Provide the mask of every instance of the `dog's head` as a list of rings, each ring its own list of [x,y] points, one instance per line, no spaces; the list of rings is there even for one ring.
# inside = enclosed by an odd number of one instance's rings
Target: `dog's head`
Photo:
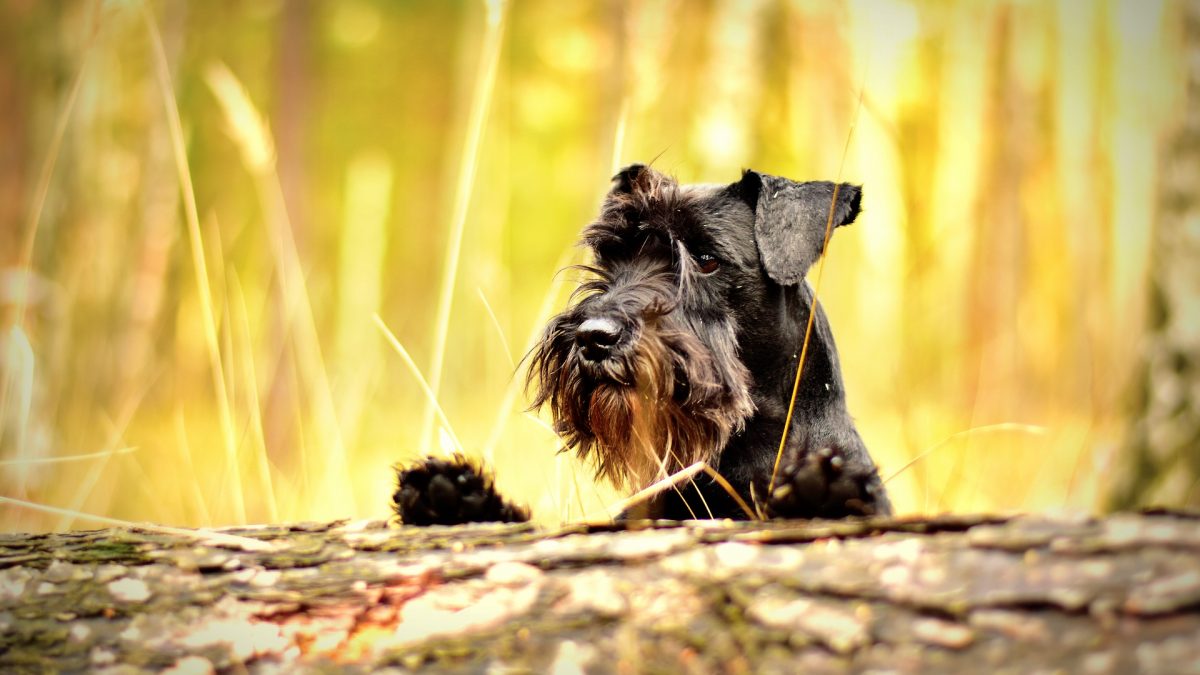
[[[749,171],[730,185],[683,185],[644,165],[631,165],[617,174],[597,220],[586,228],[581,241],[592,251],[594,264],[581,267],[589,277],[575,290],[570,307],[551,320],[531,355],[529,382],[536,385],[534,408],[548,403],[565,446],[595,459],[598,473],[620,487],[639,488],[698,460],[711,461],[754,412],[750,394],[752,376],[743,361],[742,350],[772,345],[771,300],[782,288],[803,283],[806,272],[824,250],[827,226],[850,224],[859,212],[860,188],[826,182],[799,182]]]

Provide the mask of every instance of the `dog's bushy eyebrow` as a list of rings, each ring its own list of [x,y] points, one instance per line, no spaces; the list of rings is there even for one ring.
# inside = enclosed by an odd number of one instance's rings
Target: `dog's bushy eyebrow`
[[[613,218],[601,218],[586,227],[580,243],[593,250],[601,260],[634,256],[644,253],[647,246],[658,240],[673,247],[675,241],[693,239],[689,235],[691,215],[681,205],[672,212],[660,208],[628,210]]]
[[[616,184],[604,200],[599,217],[588,229],[608,229],[616,233],[635,228],[656,228],[669,227],[676,214],[690,206],[690,195],[680,187],[676,180],[642,165],[634,165],[625,169],[615,177]]]
[[[724,236],[716,236],[702,224],[717,222],[719,232],[735,229],[737,224],[728,212],[729,194],[693,190],[643,166],[634,179],[619,180],[613,190],[606,196],[598,218],[585,228],[581,243],[591,249],[600,261],[612,261],[627,258],[641,250],[645,243],[642,239],[647,232],[661,233],[674,258],[682,253],[676,243],[682,242],[684,252],[693,257],[706,254],[728,262],[741,261],[745,257],[735,242]]]

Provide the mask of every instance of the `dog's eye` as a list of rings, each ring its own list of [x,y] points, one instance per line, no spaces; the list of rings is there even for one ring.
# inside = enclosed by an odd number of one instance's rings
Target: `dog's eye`
[[[696,260],[700,272],[705,275],[711,274],[717,271],[721,265],[720,260],[713,256],[708,254],[700,254],[696,256]]]

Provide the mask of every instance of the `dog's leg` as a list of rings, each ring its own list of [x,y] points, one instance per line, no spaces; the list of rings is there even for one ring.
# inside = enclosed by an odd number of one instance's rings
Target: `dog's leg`
[[[447,459],[429,457],[408,468],[397,467],[397,488],[393,496],[393,509],[404,524],[423,526],[430,525],[452,525],[476,522],[524,522],[530,520],[527,508],[505,501],[495,490],[492,478],[478,465],[459,454]]]

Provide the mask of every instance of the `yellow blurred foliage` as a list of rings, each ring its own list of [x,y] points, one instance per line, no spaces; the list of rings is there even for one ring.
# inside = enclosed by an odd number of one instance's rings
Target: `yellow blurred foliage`
[[[602,517],[619,496],[559,446],[544,417],[526,411],[519,360],[578,278],[556,270],[582,257],[573,240],[595,212],[616,165],[646,160],[688,182],[732,182],[744,166],[797,179],[838,179],[864,184],[864,214],[832,241],[820,292],[841,351],[852,411],[901,512],[1095,509],[1124,429],[1123,393],[1143,322],[1144,279],[1156,201],[1158,138],[1179,112],[1182,49],[1175,3],[1136,0],[946,2],[761,0],[565,2],[182,2],[12,1],[0,9],[0,203],[0,495],[69,510],[52,514],[0,504],[0,530],[36,530],[85,526],[73,512],[182,525],[388,516],[393,464],[457,447],[488,457],[502,490],[531,505],[542,523]]]

